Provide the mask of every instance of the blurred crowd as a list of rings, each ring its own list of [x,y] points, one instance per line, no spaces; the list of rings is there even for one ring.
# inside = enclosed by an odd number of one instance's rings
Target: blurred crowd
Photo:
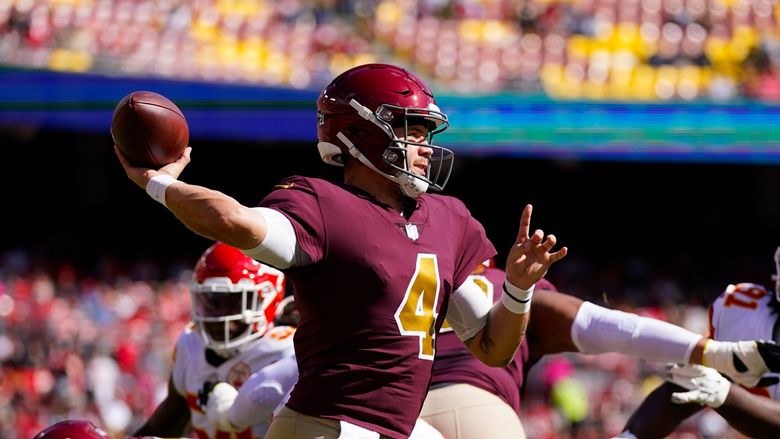
[[[160,267],[144,263],[126,267],[105,261],[91,270],[64,265],[54,267],[42,264],[21,250],[0,255],[0,437],[7,439],[28,439],[47,425],[65,418],[90,418],[117,437],[125,437],[141,424],[166,394],[173,347],[190,314],[188,287],[191,271],[185,266],[161,272]],[[658,374],[664,366],[619,355],[588,356],[571,354],[546,358],[531,370],[528,389],[523,401],[523,421],[529,438],[601,438],[619,432],[630,414],[648,392],[662,382]],[[698,332],[706,331],[707,310],[693,300],[688,304],[678,296],[671,295],[652,306],[638,308],[627,301],[614,302],[611,306],[671,321]],[[718,415],[710,410],[685,423],[676,437],[736,437]]]
[[[722,102],[744,97],[772,101],[780,100],[780,29],[777,24],[780,7],[777,0],[163,0],[0,0],[0,65],[68,71],[249,83],[300,88],[320,88],[337,74],[354,65],[381,60],[408,66],[444,90],[465,93],[511,92],[542,93],[557,99],[587,99],[633,101],[651,101],[710,99]]]
[[[150,271],[142,264],[127,270],[106,270],[96,276],[83,276],[68,265],[43,269],[23,253],[16,252],[5,255],[0,268],[0,437],[8,439],[28,439],[53,422],[68,418],[91,419],[119,437],[126,437],[127,429],[140,427],[139,422],[150,414],[166,393],[172,353],[176,338],[189,319],[190,310],[188,289],[189,271],[182,270],[161,281],[151,280]]]

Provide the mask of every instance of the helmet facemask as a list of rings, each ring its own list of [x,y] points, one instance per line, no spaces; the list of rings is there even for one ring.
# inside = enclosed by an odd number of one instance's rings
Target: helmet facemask
[[[258,284],[249,279],[241,279],[235,284],[227,277],[205,278],[202,283],[194,282],[190,288],[192,300],[192,317],[206,346],[224,357],[233,356],[245,343],[263,337],[268,325],[265,310],[277,298],[277,290],[270,281],[264,281]]]

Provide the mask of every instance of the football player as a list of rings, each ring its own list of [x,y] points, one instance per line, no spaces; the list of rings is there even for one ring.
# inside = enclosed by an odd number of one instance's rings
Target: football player
[[[274,412],[283,402],[297,379],[297,371],[292,340],[294,327],[273,325],[277,309],[284,296],[285,278],[281,272],[254,260],[235,248],[218,242],[208,248],[196,264],[190,288],[192,304],[192,321],[179,336],[174,353],[174,363],[167,396],[135,436],[180,437],[189,424],[198,438],[234,437],[264,437]],[[234,404],[237,391],[246,385],[240,404]]]
[[[754,382],[745,383],[729,373],[728,378],[735,380],[734,385],[715,371],[708,368],[671,365],[666,374],[667,382],[651,393],[630,418],[621,437],[660,438],[671,434],[683,420],[704,409],[710,407],[726,419],[733,428],[750,437],[780,437],[780,374],[775,373],[769,374]],[[712,304],[710,310],[710,335],[713,339],[730,341],[757,339],[780,341],[780,246],[775,253],[774,294],[759,284],[743,283],[728,286],[725,290]],[[772,358],[774,362],[780,362],[780,356],[775,345],[763,344],[764,355]],[[749,362],[737,362],[736,368],[741,371],[747,368]]]
[[[284,179],[256,208],[245,207],[226,194],[176,180],[190,160],[190,148],[175,162],[156,170],[131,166],[116,147],[116,153],[129,178],[195,232],[236,247],[258,260],[283,270],[293,284],[301,321],[294,340],[300,376],[285,407],[275,417],[265,439],[360,437],[407,438],[412,431],[428,388],[436,346],[435,336],[443,320],[441,306],[449,306],[450,323],[476,356],[490,365],[504,365],[511,360],[525,333],[533,286],[567,251],[565,247],[553,252],[557,239],[538,230],[530,233],[531,205],[523,210],[517,239],[508,254],[504,300],[494,306],[467,278],[475,266],[496,253],[482,226],[457,198],[426,192],[443,190],[452,169],[454,153],[432,142],[435,135],[447,129],[448,121],[426,84],[413,73],[390,64],[369,64],[351,68],[330,82],[317,99],[318,148],[324,162],[344,167],[343,184],[299,176]]]
[[[750,383],[757,381],[771,367],[780,371],[780,348],[761,342],[715,342],[670,323],[602,307],[569,295],[558,293],[552,284],[544,279],[537,283],[537,292],[533,297],[533,316],[530,321],[526,337],[513,361],[506,368],[489,368],[479,363],[464,349],[454,333],[445,326],[440,337],[431,385],[421,416],[450,439],[509,438],[526,437],[519,419],[522,391],[528,370],[545,355],[567,352],[594,354],[617,352],[661,362],[718,364],[724,356],[732,361],[725,369],[733,371],[733,361],[748,363],[755,366],[734,374],[735,379]],[[500,285],[505,275],[489,261],[477,269],[471,278],[495,302],[502,293]],[[750,340],[760,338],[758,333],[744,332],[728,340]],[[713,350],[711,342],[720,346]]]

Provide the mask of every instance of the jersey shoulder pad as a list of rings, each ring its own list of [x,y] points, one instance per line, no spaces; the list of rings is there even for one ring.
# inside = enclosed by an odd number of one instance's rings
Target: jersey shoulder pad
[[[179,335],[175,347],[176,354],[175,355],[177,358],[183,355],[187,356],[192,352],[202,352],[205,348],[201,336],[198,332],[197,327],[193,322],[190,322]]]
[[[723,293],[712,303],[710,311],[710,335],[720,339],[719,333],[723,330],[732,332],[735,326],[741,326],[760,318],[771,299],[770,293],[762,285],[750,283],[740,283],[735,285],[729,285]]]
[[[738,298],[748,298],[754,301],[763,299],[769,295],[769,291],[764,286],[757,284],[744,282],[746,283],[731,284],[723,291],[713,303],[714,307],[722,306],[738,300]]]
[[[275,343],[284,342],[285,345],[292,342],[292,338],[297,328],[290,326],[273,326],[268,332],[265,336],[271,343]]]

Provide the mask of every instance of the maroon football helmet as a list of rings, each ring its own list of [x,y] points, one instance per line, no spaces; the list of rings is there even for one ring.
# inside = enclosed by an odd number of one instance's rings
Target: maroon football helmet
[[[263,336],[269,322],[273,322],[278,305],[284,297],[285,281],[284,274],[245,255],[237,248],[218,242],[207,249],[196,264],[190,288],[192,300],[192,318],[197,325],[206,346],[221,354],[230,354],[245,343]]]
[[[335,165],[343,165],[343,154],[349,154],[389,179],[398,183],[407,195],[417,197],[428,189],[441,190],[445,185],[452,169],[454,155],[452,151],[432,143],[433,135],[444,131],[448,126],[447,116],[437,107],[433,94],[422,80],[410,72],[397,66],[382,64],[368,64],[352,68],[335,78],[322,92],[317,100],[318,118],[318,149],[324,162]],[[420,176],[411,171],[406,156],[406,149],[409,144],[426,146],[433,150],[425,176]],[[408,140],[408,127],[415,124],[422,124],[428,128],[427,143],[416,143]],[[400,138],[395,135],[394,128],[404,127],[404,135]]]
[[[36,435],[33,439],[110,439],[108,434],[88,420],[65,420],[53,424]]]

